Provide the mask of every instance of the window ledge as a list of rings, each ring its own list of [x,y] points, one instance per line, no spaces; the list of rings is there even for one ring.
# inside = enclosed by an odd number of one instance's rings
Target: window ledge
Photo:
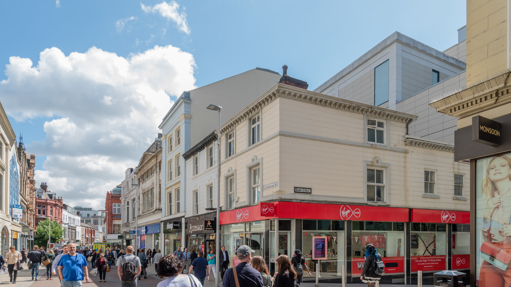
[[[457,195],[453,196],[453,200],[467,201],[468,199],[462,196],[455,196]]]
[[[367,202],[368,205],[375,206],[388,206],[391,204],[384,202]]]
[[[424,198],[431,198],[440,199],[440,196],[435,194],[431,194],[425,193],[421,196]]]

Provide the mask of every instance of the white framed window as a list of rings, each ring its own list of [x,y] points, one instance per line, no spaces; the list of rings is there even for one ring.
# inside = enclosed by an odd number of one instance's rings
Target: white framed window
[[[176,147],[178,147],[179,146],[181,142],[180,137],[181,133],[180,132],[180,128],[179,128],[177,129],[176,129],[175,133]]]
[[[367,140],[369,143],[384,144],[385,142],[384,136],[385,132],[385,122],[380,120],[369,119],[368,121],[367,119]]]
[[[256,204],[260,202],[261,192],[261,183],[260,166],[254,168],[252,168],[250,172],[251,192],[251,204]]]
[[[112,210],[113,214],[121,214],[121,204],[119,203],[113,203],[112,208]]]
[[[429,194],[434,194],[435,188],[435,181],[436,183],[435,176],[435,171],[431,171],[425,170],[424,173],[424,193]]]
[[[193,158],[193,175],[197,175],[199,172],[199,156],[197,155],[196,154]]]
[[[171,158],[168,162],[167,167],[167,181],[172,181],[173,177],[173,163]]]
[[[213,206],[213,185],[208,185],[207,188],[207,208],[212,208]]]
[[[131,221],[130,214],[130,204],[129,200],[127,201],[126,202],[126,222],[127,222]]]
[[[196,191],[193,191],[193,214],[196,215],[199,213],[199,199],[198,190],[194,190]]]
[[[235,191],[234,180],[234,176],[230,176],[232,177],[227,178],[227,183],[228,201],[228,208],[229,210],[234,208],[235,202]]]
[[[385,178],[383,169],[369,168],[367,170],[367,202],[385,202]]]
[[[167,153],[170,153],[173,149],[173,138],[172,133],[171,136],[170,134],[167,141],[168,143]]]
[[[463,196],[463,182],[464,176],[461,174],[455,174],[454,177],[454,195],[457,196]]]
[[[207,164],[208,168],[212,167],[214,164],[214,146],[212,145],[208,147],[207,148]]]
[[[176,169],[175,174],[176,178],[180,176],[181,171],[180,164],[180,154],[179,154],[175,157],[175,161]]]
[[[176,213],[179,213],[180,211],[180,188],[176,188],[175,190],[176,204]]]
[[[167,194],[168,202],[168,207],[167,205],[168,211],[168,215],[170,215],[174,214],[173,201],[173,196],[172,192],[168,192]]]
[[[235,153],[235,136],[234,131],[229,133],[228,133],[226,137],[227,139],[227,153],[226,151],[227,158],[233,156]]]
[[[260,134],[261,132],[261,123],[260,119],[261,119],[260,115],[257,115],[250,119],[250,146],[259,142],[261,138]]]

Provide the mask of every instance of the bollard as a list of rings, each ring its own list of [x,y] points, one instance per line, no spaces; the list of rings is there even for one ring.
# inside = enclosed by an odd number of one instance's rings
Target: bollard
[[[342,265],[342,287],[347,287],[345,286],[346,282],[346,276],[345,265]]]
[[[319,263],[317,263],[316,266],[316,282],[315,286],[319,286]]]
[[[374,282],[376,283],[375,286],[375,287],[379,287],[379,281]]]
[[[422,287],[423,286],[422,283],[422,271],[418,271],[418,275],[417,279],[418,287]]]

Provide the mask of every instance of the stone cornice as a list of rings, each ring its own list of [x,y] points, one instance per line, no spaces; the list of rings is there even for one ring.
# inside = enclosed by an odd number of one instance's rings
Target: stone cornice
[[[439,142],[426,139],[409,136],[405,136],[405,145],[407,146],[411,146],[440,151],[449,152],[454,152],[454,146],[450,144],[446,143]]]
[[[236,115],[229,121],[222,126],[221,133],[231,130],[235,126],[252,116],[264,107],[268,105],[280,97],[306,103],[359,114],[386,119],[398,122],[407,123],[417,119],[417,116],[361,103],[340,98],[330,96],[310,91],[284,84],[277,84],[243,110]]]
[[[511,72],[508,71],[504,73],[474,85],[466,89],[446,96],[440,99],[435,100],[429,104],[439,112],[458,118],[463,118],[470,115],[484,111],[503,104],[511,102],[511,98],[510,89],[511,91],[510,78]]]
[[[16,137],[16,135],[12,127],[3,107],[1,103],[0,104],[0,125],[6,134],[8,138],[10,147],[11,145],[15,143]]]

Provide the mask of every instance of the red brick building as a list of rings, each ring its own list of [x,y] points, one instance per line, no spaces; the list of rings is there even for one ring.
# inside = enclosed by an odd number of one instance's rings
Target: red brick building
[[[80,227],[81,227],[82,237],[81,240],[81,247],[90,246],[95,242],[95,237],[96,235],[94,226],[86,223],[82,223]]]
[[[106,218],[105,217],[106,225],[106,234],[121,234],[121,217],[120,219],[121,211],[121,200],[122,190],[120,186],[118,186],[112,190],[107,192],[105,204]]]
[[[40,187],[35,193],[36,194],[35,203],[35,225],[37,226],[40,221],[44,221],[47,217],[52,221],[56,221],[62,224],[62,217],[63,201],[62,197],[57,197],[55,193],[48,190],[47,184],[43,182]]]

